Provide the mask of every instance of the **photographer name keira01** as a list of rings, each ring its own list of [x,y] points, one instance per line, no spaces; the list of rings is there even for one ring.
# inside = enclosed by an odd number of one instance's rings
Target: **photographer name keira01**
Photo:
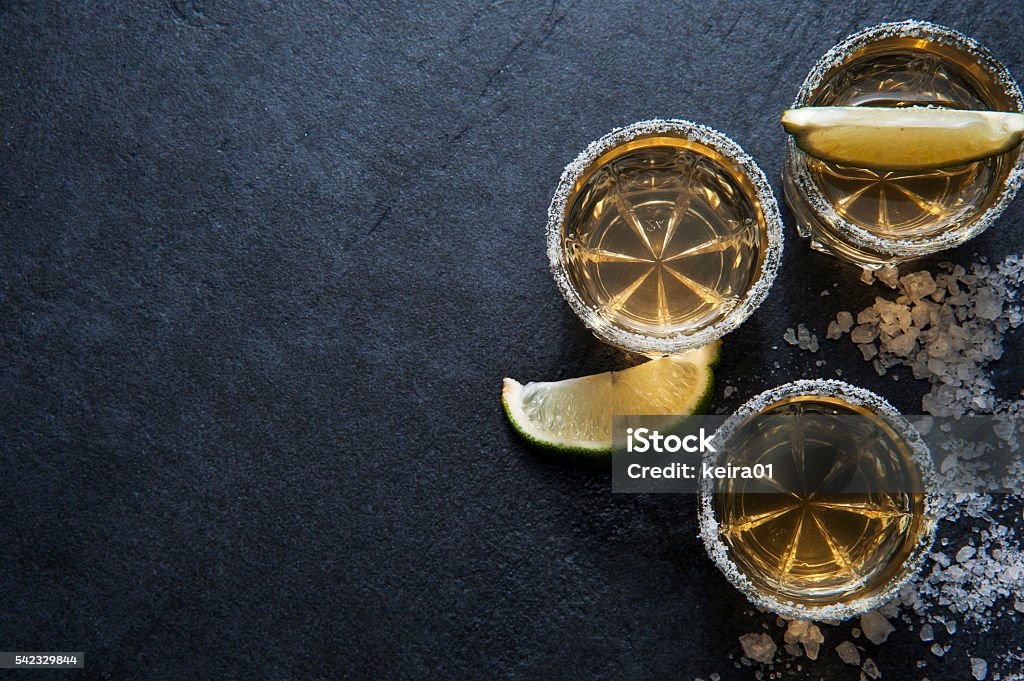
[[[676,453],[681,451],[688,453],[717,453],[712,442],[714,435],[707,435],[702,427],[698,433],[681,436],[673,434],[663,435],[658,431],[645,428],[626,428],[626,451],[630,453]],[[756,464],[752,466],[723,465],[717,466],[702,463],[699,476],[706,479],[756,479],[773,478],[773,464]],[[627,468],[627,475],[631,478],[673,478],[694,479],[698,476],[697,466],[684,463],[673,463],[667,466],[645,466],[633,462]]]

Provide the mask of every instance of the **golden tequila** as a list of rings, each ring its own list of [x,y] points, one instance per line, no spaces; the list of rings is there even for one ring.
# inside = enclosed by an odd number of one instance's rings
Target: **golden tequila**
[[[825,618],[850,615],[893,596],[918,563],[931,541],[933,523],[929,514],[928,485],[931,470],[927,450],[915,449],[908,425],[893,412],[887,415],[858,402],[856,388],[828,381],[852,391],[852,397],[831,391],[785,390],[747,418],[730,435],[726,449],[730,464],[772,466],[773,478],[721,480],[708,487],[707,513],[715,520],[714,542],[737,575],[755,601],[792,616]]]
[[[567,298],[602,338],[628,349],[657,354],[699,345],[715,339],[702,332],[750,313],[754,285],[772,277],[776,256],[766,272],[766,256],[772,248],[775,208],[766,183],[757,188],[750,178],[750,169],[726,155],[735,145],[725,145],[725,152],[714,147],[712,136],[696,142],[674,125],[626,136],[580,166],[566,193],[555,229],[553,268]]]
[[[848,166],[809,157],[790,141],[785,174],[786,196],[798,220],[801,233],[812,238],[812,247],[870,267],[897,262],[955,246],[981,232],[997,217],[1017,189],[1010,172],[1021,162],[1019,149],[966,165],[925,171],[881,171]],[[877,26],[850,37],[831,50],[812,71],[793,106],[939,107],[956,109],[1018,111],[1022,108],[1020,91],[1004,67],[975,42],[945,27],[913,21]]]

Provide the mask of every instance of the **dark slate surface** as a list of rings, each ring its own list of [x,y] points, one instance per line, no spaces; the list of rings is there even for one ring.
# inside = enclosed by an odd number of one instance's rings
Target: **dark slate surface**
[[[773,619],[754,615],[707,560],[696,538],[692,498],[612,496],[606,474],[567,467],[531,452],[507,427],[498,400],[500,378],[557,379],[621,366],[623,356],[591,339],[562,302],[547,272],[542,235],[546,206],[561,169],[585,144],[615,126],[658,114],[704,121],[733,137],[777,179],[785,140],[776,120],[814,60],[839,38],[870,23],[913,16],[947,23],[977,37],[1024,77],[1024,24],[1019,7],[1002,2],[569,3],[408,4],[170,0],[123,4],[6,1],[0,5],[0,442],[4,488],[0,498],[0,649],[86,650],[89,679],[537,678],[752,678],[732,667],[738,637]],[[829,344],[818,357],[779,344],[783,329],[803,320],[821,334],[828,315],[871,299],[852,271],[812,252],[789,231],[781,277],[765,307],[727,340],[716,407],[727,411],[757,391],[793,378],[834,373],[883,393],[904,410],[915,411],[924,388],[904,374],[879,380],[851,344]],[[904,626],[872,655],[888,679],[966,679],[968,653],[989,658],[1021,642],[1019,623],[1001,621],[985,636],[957,635],[954,651],[938,662]],[[1019,253],[1024,202],[1017,201],[996,229],[953,255]],[[830,651],[847,629],[829,632],[828,649],[804,678],[855,679]],[[996,371],[1003,390],[1020,390],[1019,365],[1009,356]],[[70,672],[8,674],[10,678],[73,678]],[[725,381],[740,388],[730,400],[721,396]],[[818,292],[839,281],[833,297]]]

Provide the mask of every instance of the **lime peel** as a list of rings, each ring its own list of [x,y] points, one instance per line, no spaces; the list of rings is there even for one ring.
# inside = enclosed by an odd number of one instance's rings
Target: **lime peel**
[[[539,447],[565,455],[594,460],[605,460],[612,450],[612,417],[618,415],[647,415],[686,416],[700,412],[708,406],[713,390],[713,367],[719,360],[722,344],[718,342],[680,354],[663,357],[624,370],[553,382],[532,382],[524,384],[510,378],[503,379],[502,400],[505,411],[514,429],[526,440]]]

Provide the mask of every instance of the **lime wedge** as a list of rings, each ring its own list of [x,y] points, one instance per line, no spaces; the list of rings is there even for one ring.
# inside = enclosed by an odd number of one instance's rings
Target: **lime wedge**
[[[781,122],[800,148],[813,157],[855,167],[890,170],[928,169],[960,165],[1003,153],[1017,146],[1024,136],[1024,114],[989,111],[971,111],[918,107],[904,108],[840,107],[805,107],[784,111]]]
[[[653,360],[624,370],[553,382],[531,382],[524,385],[509,377],[503,380],[502,400],[507,416],[517,432],[533,444],[562,453],[598,458],[612,451],[612,417],[616,415],[648,415],[683,416],[697,413],[709,404],[713,386],[713,368],[720,354],[721,341],[683,353]]]

